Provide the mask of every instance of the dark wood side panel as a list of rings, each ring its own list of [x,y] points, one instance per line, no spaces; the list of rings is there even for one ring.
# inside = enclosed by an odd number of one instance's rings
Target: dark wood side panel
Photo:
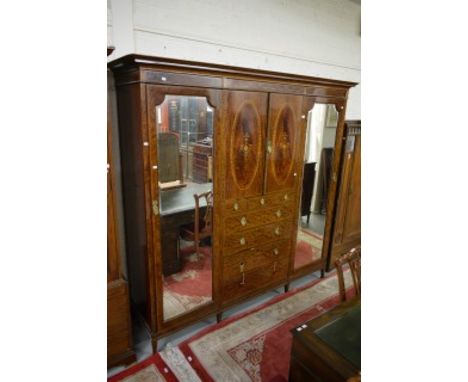
[[[108,367],[114,365],[121,363],[128,363],[135,360],[135,356],[132,349],[131,322],[130,315],[127,283],[123,280],[119,280],[108,283],[107,298],[107,349]]]
[[[120,275],[120,269],[119,252],[116,228],[116,218],[113,181],[112,150],[112,114],[110,97],[108,94],[107,111],[107,278],[108,282],[118,279]]]
[[[143,307],[146,303],[146,251],[147,243],[146,236],[145,201],[143,171],[143,157],[142,152],[143,142],[141,134],[140,118],[141,114],[140,101],[140,84],[135,84],[117,87],[119,125],[122,172],[124,211],[126,238],[126,249],[131,298],[135,304]]]
[[[231,91],[227,93],[227,124],[225,134],[225,141],[227,146],[226,155],[227,164],[226,171],[225,198],[230,199],[262,195],[263,189],[263,183],[267,103],[268,96],[266,93]]]
[[[339,192],[333,237],[333,244],[331,257],[329,266],[332,267],[337,257],[354,247],[360,245],[361,237],[361,149],[360,121],[346,122],[346,140],[341,171]]]

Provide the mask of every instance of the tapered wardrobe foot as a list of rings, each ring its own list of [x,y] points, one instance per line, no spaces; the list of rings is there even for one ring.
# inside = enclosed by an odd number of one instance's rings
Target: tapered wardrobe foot
[[[221,322],[222,318],[222,312],[216,314],[217,323]]]
[[[289,288],[289,283],[288,283],[284,285],[284,291],[285,293],[288,292]]]
[[[152,346],[152,350],[153,354],[158,352],[158,347],[157,349],[158,342],[157,338],[154,336],[153,335],[151,340]]]

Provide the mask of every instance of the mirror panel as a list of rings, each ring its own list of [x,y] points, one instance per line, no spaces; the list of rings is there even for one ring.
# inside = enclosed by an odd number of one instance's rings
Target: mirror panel
[[[163,288],[163,313],[164,321],[177,317],[212,302],[212,243],[213,189],[213,132],[214,110],[208,103],[206,97],[167,95],[163,103],[156,107],[156,115],[158,150],[158,176],[161,237],[161,249]]]
[[[308,114],[306,139],[304,155],[304,170],[299,218],[294,265],[294,270],[321,260],[327,204],[336,134],[339,114],[334,104],[322,104],[316,103]]]

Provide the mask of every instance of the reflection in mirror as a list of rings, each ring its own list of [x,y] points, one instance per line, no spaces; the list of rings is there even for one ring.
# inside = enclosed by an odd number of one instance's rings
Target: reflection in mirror
[[[156,108],[156,116],[158,147],[158,172],[160,203],[161,250],[163,278],[163,315],[166,320],[182,315],[212,301],[212,223],[213,201],[213,123],[214,111],[205,97],[185,96],[166,96],[164,102]]]
[[[321,257],[327,205],[328,194],[336,132],[338,121],[338,114],[334,104],[315,104],[308,114],[306,142],[304,161],[304,171],[299,219],[294,269],[319,261]]]

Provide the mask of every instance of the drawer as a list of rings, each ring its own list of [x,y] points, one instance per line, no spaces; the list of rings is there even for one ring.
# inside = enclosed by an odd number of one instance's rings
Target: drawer
[[[271,262],[261,267],[247,271],[241,272],[238,269],[237,273],[232,273],[229,279],[223,278],[223,300],[227,301],[240,298],[256,291],[264,288],[273,283],[286,280],[288,268],[287,258],[279,258],[278,261]],[[240,268],[240,263],[235,265]]]
[[[293,190],[288,190],[290,191],[285,191],[265,194],[267,195],[248,198],[235,199],[227,200],[225,203],[225,211],[227,215],[250,212],[256,210],[264,210],[264,209],[276,206],[292,206],[294,202],[294,195]]]
[[[250,210],[258,209],[263,210],[270,207],[275,206],[291,206],[294,198],[292,190],[288,191],[277,193],[270,193],[263,196],[251,198],[247,199],[247,208],[250,212]]]
[[[237,279],[242,270],[245,272],[249,272],[255,269],[264,267],[273,266],[273,262],[287,262],[290,256],[289,251],[289,241],[284,240],[279,242],[271,243],[258,247],[252,247],[244,251],[239,252],[231,256],[225,257],[223,267],[223,280],[228,280]]]
[[[246,231],[227,234],[224,241],[224,255],[228,255],[247,249],[271,242],[272,241],[288,238],[291,236],[292,225],[291,221],[283,221],[285,220],[272,224],[264,225],[260,227]]]
[[[247,211],[247,199],[231,199],[233,200],[228,200],[225,202],[225,206],[226,212],[227,214],[243,212]]]
[[[278,206],[264,210],[260,210],[233,215],[225,219],[225,228],[227,233],[234,231],[238,231],[247,230],[262,225],[276,222],[282,220],[291,218],[292,214],[291,209],[281,206]]]

